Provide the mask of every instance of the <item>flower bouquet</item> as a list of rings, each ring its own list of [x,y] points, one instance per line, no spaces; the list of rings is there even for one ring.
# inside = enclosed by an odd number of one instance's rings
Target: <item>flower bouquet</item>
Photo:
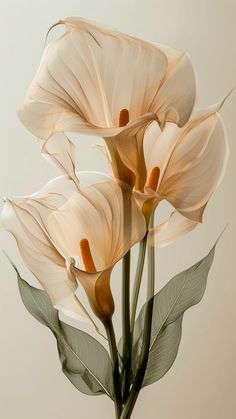
[[[187,54],[163,45],[126,35],[115,30],[76,16],[58,21],[54,26],[64,25],[64,33],[46,46],[40,66],[31,84],[19,113],[20,120],[38,139],[42,155],[54,164],[62,174],[33,195],[15,198],[6,197],[1,219],[4,228],[13,234],[24,262],[44,289],[34,288],[23,279],[15,265],[21,298],[28,311],[54,334],[64,374],[79,391],[89,395],[106,395],[114,402],[116,418],[130,419],[140,390],[162,378],[171,367],[177,355],[180,342],[184,312],[202,299],[205,290],[208,273],[214,258],[215,245],[201,261],[176,275],[155,295],[155,246],[165,246],[201,224],[205,207],[223,176],[228,155],[225,129],[219,113],[223,101],[202,110],[194,110],[196,90],[194,70]],[[110,173],[78,172],[76,165],[76,142],[82,132],[102,138],[101,148],[110,168]],[[121,283],[122,335],[119,339],[113,325],[112,315],[120,301],[114,301],[110,284],[113,267],[122,260],[122,279],[116,278]],[[159,224],[154,220],[161,200],[167,200],[173,209],[169,219]],[[135,278],[131,282],[131,249],[137,243],[139,247]],[[141,283],[145,282],[146,298],[139,313],[137,309]],[[97,334],[97,339],[81,329],[83,321]],[[77,327],[73,327],[61,319],[60,313],[75,320]],[[88,304],[83,304],[81,295],[85,291]],[[70,137],[70,133],[74,133],[74,143]]]

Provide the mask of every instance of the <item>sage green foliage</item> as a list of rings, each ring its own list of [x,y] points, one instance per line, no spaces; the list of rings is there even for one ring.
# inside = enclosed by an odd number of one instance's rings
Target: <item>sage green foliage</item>
[[[208,274],[213,261],[215,250],[215,245],[208,255],[188,269],[178,274],[165,285],[153,298],[153,311],[151,337],[148,362],[142,386],[146,386],[155,382],[164,376],[171,367],[177,355],[182,333],[182,321],[184,312],[189,308],[200,302],[204,294],[206,286]],[[144,327],[145,303],[135,323],[133,345],[133,370],[134,376],[137,368],[142,345],[142,334]]]
[[[111,360],[106,350],[101,344],[88,334],[60,321],[58,316],[58,312],[53,306],[46,292],[33,287],[23,280],[14,264],[12,264],[17,274],[20,294],[26,308],[38,321],[49,328],[53,333],[57,341],[58,350],[63,372],[75,387],[82,392],[89,395],[107,394],[113,400],[113,376]],[[216,244],[208,254],[208,255],[188,269],[178,274],[167,283],[153,298],[153,307],[151,337],[148,361],[142,387],[152,384],[164,376],[171,367],[177,355],[182,333],[182,321],[184,312],[189,308],[200,302],[205,292],[208,274],[213,261]],[[135,378],[139,362],[142,346],[145,312],[148,301],[143,306],[135,323],[133,339],[132,360],[132,374]],[[119,343],[119,349],[122,345],[122,338]]]
[[[63,372],[75,387],[82,392],[88,395],[97,395],[106,394],[113,400],[112,367],[110,358],[106,350],[101,344],[88,334],[60,321],[58,316],[58,312],[53,306],[46,292],[33,287],[22,279],[16,267],[12,265],[17,273],[19,289],[22,300],[27,310],[41,323],[49,328],[54,335],[57,341],[58,350]]]

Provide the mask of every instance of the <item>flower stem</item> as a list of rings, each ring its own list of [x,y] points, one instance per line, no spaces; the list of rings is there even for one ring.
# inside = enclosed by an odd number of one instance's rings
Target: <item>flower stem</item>
[[[122,400],[124,401],[126,400],[130,385],[131,371],[131,349],[132,342],[131,338],[130,321],[130,250],[124,257],[123,259],[122,270],[122,320],[123,342],[122,359],[123,363],[123,367]]]
[[[147,295],[147,300],[151,299],[154,295],[155,287],[155,247],[154,245],[152,246],[148,246],[148,276]],[[149,228],[153,228],[154,222],[154,211],[153,211],[150,218],[149,224]]]
[[[122,383],[121,387],[122,403],[124,404],[127,398],[130,386],[131,381],[132,349],[132,344],[130,326],[130,261],[131,253],[129,249],[123,258],[122,263],[122,364],[121,379]],[[132,195],[129,190],[123,190],[123,209],[124,213],[123,220],[123,235],[124,244],[126,247],[126,242],[131,240],[132,236]]]
[[[147,296],[147,302],[145,310],[145,315],[143,336],[142,347],[140,356],[139,365],[134,380],[133,385],[130,392],[126,403],[123,409],[120,419],[128,419],[130,418],[138,396],[141,389],[144,378],[148,360],[150,343],[151,337],[152,321],[153,307],[153,302],[155,279],[155,248],[150,246],[148,248],[148,273]],[[152,229],[154,218],[154,213],[150,220],[150,226]]]
[[[142,277],[143,271],[146,252],[147,236],[147,232],[144,237],[140,243],[139,248],[138,261],[137,266],[134,283],[134,289],[132,299],[131,308],[132,306],[131,315],[131,334],[133,333],[136,314],[137,308],[138,299],[139,295]]]
[[[120,386],[120,385],[119,362],[116,341],[113,324],[111,319],[107,319],[105,323],[104,322],[104,327],[105,327],[108,339],[111,358],[112,362],[113,372],[113,387],[115,400],[114,400],[116,416],[116,419],[119,419],[122,411],[121,395]]]

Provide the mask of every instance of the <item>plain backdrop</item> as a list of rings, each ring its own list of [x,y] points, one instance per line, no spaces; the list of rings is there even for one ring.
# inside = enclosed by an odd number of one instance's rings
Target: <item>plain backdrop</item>
[[[1,19],[0,56],[0,99],[1,103],[0,122],[0,195],[21,195],[35,192],[56,173],[40,155],[37,142],[24,128],[17,119],[16,111],[22,102],[28,85],[37,69],[43,50],[45,33],[50,25],[60,18],[72,15],[78,15],[107,24],[127,33],[169,45],[189,52],[197,73],[199,106],[206,106],[225,96],[236,83],[236,24],[236,0],[27,0],[0,0]],[[173,367],[162,380],[142,391],[133,414],[133,419],[236,419],[236,365],[235,361],[236,347],[235,324],[236,310],[235,243],[236,223],[235,218],[236,144],[235,111],[236,99],[233,93],[221,111],[227,129],[230,147],[230,158],[225,178],[206,209],[203,225],[174,244],[157,251],[157,289],[164,285],[174,274],[203,257],[227,223],[228,227],[219,243],[203,301],[186,313],[183,325],[183,335],[178,356]],[[61,372],[55,342],[52,334],[29,315],[20,300],[14,272],[5,257],[0,254],[0,419],[110,419],[114,417],[112,403],[104,396],[90,398],[78,392]],[[81,136],[78,158],[80,170],[106,170],[106,165],[102,157],[91,145],[96,141],[92,138]],[[25,279],[34,284],[32,276],[23,265],[13,239],[1,229],[1,245],[16,263]],[[116,326],[119,332],[119,310],[120,270],[116,269],[112,283],[117,302]]]

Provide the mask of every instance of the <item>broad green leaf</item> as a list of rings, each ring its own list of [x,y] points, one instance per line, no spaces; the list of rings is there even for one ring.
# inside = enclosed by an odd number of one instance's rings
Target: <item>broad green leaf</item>
[[[143,383],[143,387],[151,384],[159,380],[166,374],[173,364],[176,358],[178,351],[182,333],[182,323],[183,315],[180,315],[175,322],[169,324],[160,331],[158,338],[152,349],[149,353],[148,363]]]
[[[40,322],[44,325],[50,328],[57,340],[57,344],[63,372],[76,388],[85,394],[92,395],[106,394],[113,399],[112,376],[112,365],[108,353],[101,344],[88,334],[64,323],[59,320],[58,312],[53,306],[46,292],[33,287],[23,280],[14,264],[11,262],[17,274],[19,289],[22,300],[27,310]]]
[[[154,297],[152,327],[150,347],[148,362],[143,384],[143,386],[149,385],[155,382],[165,375],[172,365],[177,355],[179,345],[181,337],[181,332],[182,318],[185,311],[192,306],[200,302],[204,294],[209,270],[213,261],[215,250],[215,245],[208,255],[188,269],[178,274],[163,287]],[[145,304],[142,308],[135,324],[134,334],[133,361],[133,368],[135,373],[137,366],[142,343],[142,334],[144,323]]]
[[[81,377],[90,390],[91,388],[94,395],[99,394],[106,393],[109,397],[113,398],[112,366],[108,353],[99,342],[88,334],[75,328],[65,323],[61,322],[61,326],[62,334],[65,340],[65,342],[71,345],[63,344],[58,347],[61,361],[63,366],[63,370],[65,374],[76,387],[80,388]],[[75,355],[76,356],[71,356],[71,349]],[[78,362],[78,356],[80,360],[80,365]]]

